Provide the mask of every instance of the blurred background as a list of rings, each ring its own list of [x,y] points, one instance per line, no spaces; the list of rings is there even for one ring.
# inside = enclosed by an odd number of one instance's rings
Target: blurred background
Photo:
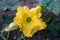
[[[29,8],[36,7],[37,5],[40,5],[40,0],[0,0],[0,40],[60,40],[60,14],[56,15],[56,13],[53,13],[56,11],[53,12],[53,10],[52,11],[50,9],[47,8],[48,6],[46,7],[45,6],[41,6],[42,7],[42,10],[41,10],[43,14],[42,17],[44,21],[47,21],[47,28],[43,30],[37,32],[37,33],[34,34],[34,36],[32,38],[28,38],[24,36],[22,32],[19,31],[19,29],[18,30],[13,30],[9,32],[4,31],[4,29],[9,25],[9,23],[13,22],[13,19],[15,17],[15,14],[16,14],[16,10],[18,6],[24,6],[26,5],[29,6]],[[48,0],[45,0],[44,2]],[[51,3],[51,2],[48,2],[48,3]],[[7,21],[7,20],[9,20]],[[52,1],[52,0],[51,0]],[[43,3],[43,2],[42,2]],[[50,7],[50,6],[49,6]],[[56,9],[57,10],[57,9]]]

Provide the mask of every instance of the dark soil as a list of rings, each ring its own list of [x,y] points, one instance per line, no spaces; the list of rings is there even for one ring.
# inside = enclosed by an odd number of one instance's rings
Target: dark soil
[[[53,36],[52,32],[49,30],[45,30],[47,29],[40,31],[37,32],[37,34],[36,32],[32,38],[29,38],[25,37],[20,39],[23,40],[25,39],[26,40],[60,40],[60,35],[56,36]],[[21,38],[22,33],[18,30],[13,30],[15,31],[10,31],[9,34],[8,40],[17,40],[20,36]],[[4,32],[3,35],[3,36],[7,38],[7,36],[8,32]],[[2,38],[0,38],[0,40],[2,40]]]

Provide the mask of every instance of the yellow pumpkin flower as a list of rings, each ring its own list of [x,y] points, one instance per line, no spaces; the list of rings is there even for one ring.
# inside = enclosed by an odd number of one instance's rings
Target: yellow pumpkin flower
[[[18,7],[17,10],[16,17],[14,18],[14,22],[19,25],[20,31],[22,31],[26,37],[32,37],[34,33],[36,33],[38,31],[46,28],[46,23],[44,22],[43,21],[41,17],[42,15],[41,11],[41,7],[39,6],[38,6],[34,8],[29,9],[28,6],[23,6],[25,7]]]

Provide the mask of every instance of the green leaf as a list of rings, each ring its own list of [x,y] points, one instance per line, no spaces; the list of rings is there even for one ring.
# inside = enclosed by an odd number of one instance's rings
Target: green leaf
[[[52,11],[55,15],[58,15],[60,12],[60,0],[39,0],[39,4],[42,5],[46,6],[46,7]]]
[[[9,24],[6,23],[2,25],[2,30],[0,32],[1,32],[1,36],[5,30],[6,26],[7,28]]]
[[[22,33],[21,36],[16,40],[25,40],[25,37]]]
[[[47,8],[46,6],[41,5],[41,9],[44,10],[48,9]]]
[[[21,1],[17,0],[4,0],[0,1],[0,8],[4,9],[4,8],[13,10],[12,9],[12,8],[16,8],[14,9],[15,11],[17,7],[15,6],[21,6],[22,5]],[[18,5],[18,3],[19,3],[19,4]]]
[[[0,37],[4,40],[8,40],[3,36]]]
[[[6,23],[11,23],[13,21],[13,17],[11,16],[7,16],[9,17],[2,16],[3,21]]]
[[[8,32],[7,37],[8,40],[9,36],[10,32]]]
[[[16,10],[18,6],[22,5],[22,2],[19,2],[15,4],[11,9],[12,10]]]
[[[51,30],[55,37],[56,36],[57,36],[60,30],[60,19],[59,21],[55,21],[51,23],[48,27],[49,30]]]

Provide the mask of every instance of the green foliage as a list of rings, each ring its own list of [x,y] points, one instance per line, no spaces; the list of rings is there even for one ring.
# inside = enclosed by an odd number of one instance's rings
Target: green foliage
[[[0,36],[2,36],[4,31],[5,31],[5,28],[8,27],[9,24],[6,23],[2,25],[2,30],[0,32],[1,33]]]
[[[4,32],[6,27],[8,27],[9,24],[6,24],[6,23],[1,26],[3,27],[2,30],[0,32],[0,38],[4,40],[7,40],[8,38],[9,33],[8,35],[7,33],[7,38],[4,36],[3,35]]]
[[[16,10],[18,6],[21,6],[22,4],[23,3],[19,2],[18,3],[14,5],[11,9],[12,10]]]
[[[0,36],[3,40],[7,40],[4,36]]]
[[[5,24],[2,25],[2,29],[1,32],[0,30],[1,34],[5,31],[6,26],[7,28],[9,24],[13,21],[13,17],[11,16],[7,16],[9,17],[2,16],[2,18],[5,23]]]
[[[60,30],[60,20],[58,21],[53,21],[49,26],[48,24],[48,29],[51,30],[55,37],[56,36],[57,36]]]
[[[8,40],[9,38],[10,33],[9,31],[7,35],[6,36],[8,37],[6,37],[3,35],[0,36],[0,38],[4,40]],[[21,36],[18,37],[17,40],[25,40],[25,37],[22,33]]]
[[[50,30],[51,30],[51,32],[55,35],[53,36],[57,36],[59,34],[60,28],[60,20],[58,21],[56,21],[53,14],[51,13],[47,14],[46,15],[46,16],[43,16],[43,20],[45,21],[47,25],[47,29]],[[47,18],[45,17],[47,16]]]
[[[9,23],[13,22],[13,17],[11,16],[7,16],[9,17],[2,16],[2,18],[4,22],[9,24]]]
[[[41,9],[44,10],[48,9],[47,8],[46,6],[41,5]]]
[[[0,8],[1,8],[5,9],[3,8],[14,10],[16,10],[17,7],[23,5],[21,4],[23,3],[18,0],[3,0],[1,1],[0,2]]]
[[[49,9],[56,15],[58,15],[60,12],[60,0],[38,0],[40,5],[44,5],[45,6]]]
[[[42,18],[46,23],[48,26],[54,19],[53,14],[51,12],[45,11],[42,16]]]
[[[25,36],[23,34],[16,40],[25,40]]]

